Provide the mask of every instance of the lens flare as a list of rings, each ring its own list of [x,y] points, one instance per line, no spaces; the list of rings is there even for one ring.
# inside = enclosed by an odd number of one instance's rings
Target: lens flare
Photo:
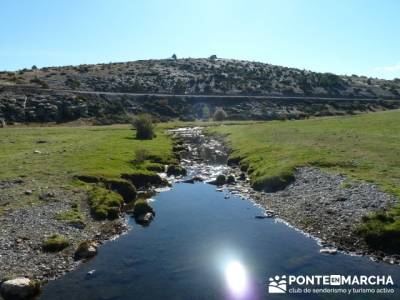
[[[228,287],[230,292],[234,295],[238,297],[245,295],[248,288],[248,278],[247,273],[244,267],[240,262],[236,261],[231,261],[233,262],[228,263],[225,270],[225,276]]]

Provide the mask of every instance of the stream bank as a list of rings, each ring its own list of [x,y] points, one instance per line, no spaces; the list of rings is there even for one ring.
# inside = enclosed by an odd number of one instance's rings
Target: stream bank
[[[249,179],[226,165],[227,155],[222,142],[204,136],[201,128],[171,130],[176,140],[176,147],[180,152],[182,166],[186,168],[188,174],[166,177],[172,184],[171,188],[160,190],[147,201],[155,211],[155,218],[146,226],[138,225],[132,217],[125,218],[132,229],[117,239],[102,246],[97,256],[58,280],[49,282],[44,288],[39,300],[51,300],[55,298],[62,300],[107,300],[144,299],[279,299],[268,293],[267,285],[268,279],[277,274],[307,275],[318,274],[369,275],[392,276],[395,283],[381,299],[396,299],[400,274],[398,266],[372,262],[368,257],[345,255],[339,251],[334,255],[323,255],[319,253],[320,245],[302,233],[273,218],[278,212],[267,211],[250,199],[257,193],[251,189]],[[342,295],[346,299],[377,299],[375,294]],[[242,276],[239,283],[240,289],[232,283],[232,276],[239,267]],[[332,294],[317,294],[306,297],[312,299],[331,299]],[[299,294],[285,294],[285,299],[299,299]],[[230,182],[221,186],[223,180]],[[219,174],[229,175],[223,178]]]
[[[322,250],[336,249],[361,254],[370,254],[393,264],[399,264],[398,258],[365,251],[363,243],[354,236],[355,220],[360,219],[367,211],[394,203],[395,199],[382,192],[372,184],[356,182],[344,189],[343,184],[347,179],[343,176],[327,173],[314,168],[300,168],[296,173],[296,180],[284,190],[276,193],[266,193],[253,190],[248,176],[237,167],[227,166],[228,150],[221,141],[205,135],[201,128],[183,128],[169,131],[176,141],[176,147],[181,159],[181,166],[187,170],[188,175],[169,176],[165,173],[159,174],[160,178],[178,186],[172,188],[173,196],[180,199],[172,209],[163,204],[161,214],[155,205],[156,216],[148,228],[138,227],[140,237],[146,239],[146,232],[141,230],[152,229],[154,225],[163,227],[152,237],[156,240],[144,241],[145,249],[136,249],[140,254],[152,247],[163,249],[156,237],[166,232],[161,222],[167,222],[165,214],[179,222],[178,227],[199,226],[198,213],[209,222],[210,231],[221,222],[228,227],[233,224],[223,222],[234,222],[242,214],[250,224],[245,233],[237,228],[239,241],[245,235],[263,235],[257,238],[264,239],[264,235],[271,234],[268,230],[274,220],[270,218],[286,220],[292,225],[321,240]],[[54,254],[38,255],[42,260],[60,257],[62,261],[54,260],[50,268],[56,273],[50,273],[53,279],[76,267],[77,263],[73,261],[71,253],[65,255],[50,256]],[[174,230],[180,230],[175,228],[167,234],[170,238],[179,240],[180,244],[198,243],[196,234],[189,237],[185,235],[178,239]],[[82,270],[87,270],[85,276],[98,268],[88,269],[97,264],[95,258],[68,276],[74,277],[76,272],[82,275]],[[99,250],[100,255],[104,248],[124,252],[112,243],[108,243]],[[214,198],[225,201],[218,211],[214,206]],[[250,200],[262,207],[263,211],[258,208],[249,208],[246,200]],[[203,197],[212,197],[205,200],[208,206],[204,207],[199,203],[193,203],[193,198],[203,202]],[[312,250],[319,256],[320,246],[307,246],[307,251]],[[296,249],[297,252],[288,253],[288,257],[296,257],[303,249]],[[33,210],[24,212],[32,217],[40,212]],[[128,232],[129,238],[135,239],[135,230]],[[227,210],[231,204],[234,211],[232,217]],[[106,285],[114,282],[109,278],[104,278]],[[291,237],[290,229],[280,229]],[[26,265],[35,271],[36,260],[32,260],[35,266]],[[128,218],[128,225],[133,226],[132,218]],[[215,188],[209,185],[204,185],[200,182],[215,184]],[[100,237],[105,239],[117,234],[114,232],[108,236]],[[162,193],[157,198],[169,198]],[[15,243],[25,244],[25,238]],[[122,225],[119,234],[127,229]],[[167,257],[163,260],[168,265],[176,262],[167,262]],[[241,199],[245,200],[242,205],[236,202]],[[9,256],[14,261],[20,263],[17,258]],[[62,201],[54,201],[59,205],[64,205]],[[294,239],[300,239],[301,245],[305,243],[300,237]],[[140,274],[149,281],[148,275]],[[132,263],[132,268],[141,267]],[[196,191],[205,195],[194,195]],[[186,214],[181,222],[181,214]],[[257,234],[251,230],[261,230]],[[139,259],[147,261],[146,256]],[[163,192],[161,188],[154,192]],[[126,239],[121,237],[116,241],[117,245],[120,239]],[[257,241],[248,241],[256,245]],[[55,222],[55,229],[60,224]],[[252,221],[248,219],[250,212]],[[116,254],[111,252],[105,256]],[[12,212],[7,212],[14,218]],[[10,236],[16,236],[14,231]],[[10,244],[11,249],[17,249]],[[185,207],[182,212],[180,206]],[[188,244],[181,247],[190,247]],[[35,277],[30,273],[26,273],[30,276]],[[23,223],[22,216],[19,220]],[[46,226],[42,221],[41,226]],[[282,251],[277,247],[276,251]]]
[[[400,264],[400,255],[394,255],[375,250],[371,250],[357,231],[364,216],[373,211],[385,209],[396,204],[396,197],[381,191],[375,184],[352,180],[341,174],[330,173],[314,167],[301,167],[296,170],[294,181],[283,190],[272,192],[257,191],[252,188],[250,180],[247,175],[241,171],[239,165],[227,165],[229,149],[217,138],[203,134],[202,128],[184,128],[171,131],[181,146],[182,165],[186,168],[195,169],[198,174],[196,180],[209,181],[213,182],[218,178],[225,178],[217,184],[218,190],[227,192],[227,199],[231,195],[238,195],[244,199],[248,199],[261,206],[265,211],[265,217],[274,217],[282,220],[317,239],[322,246],[321,253],[333,253],[337,250],[359,255],[369,255],[374,260],[382,260],[391,264]],[[202,162],[206,162],[205,166]]]

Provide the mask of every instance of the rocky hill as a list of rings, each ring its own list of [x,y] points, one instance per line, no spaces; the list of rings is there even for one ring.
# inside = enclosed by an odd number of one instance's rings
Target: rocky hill
[[[355,76],[340,76],[329,73],[319,73],[256,62],[215,58],[213,59],[183,59],[145,60],[132,62],[58,67],[24,69],[16,72],[0,72],[0,84],[27,84],[55,89],[143,93],[198,94],[249,95],[284,95],[377,98],[400,98],[400,79],[392,80],[386,80]]]
[[[259,119],[298,118],[314,115],[326,115],[352,113],[375,110],[398,108],[400,102],[391,100],[400,99],[400,79],[388,80],[355,76],[340,76],[329,73],[319,73],[255,62],[212,58],[206,59],[176,59],[150,60],[119,63],[71,66],[26,69],[14,72],[0,72],[0,117],[10,122],[39,121],[56,121],[61,122],[83,117],[94,117],[98,119],[106,119],[110,122],[124,121],[128,115],[140,112],[149,112],[162,119],[181,118],[186,119],[203,118],[204,105],[208,106],[206,110],[212,113],[215,107],[221,106],[227,110],[229,119]],[[347,99],[345,100],[323,100],[315,97]],[[127,94],[103,94],[96,92],[121,93]],[[149,96],[128,94],[129,93],[149,94]],[[284,97],[275,100],[271,96]],[[301,97],[301,99],[291,99],[291,97]],[[191,95],[204,95],[195,98]]]

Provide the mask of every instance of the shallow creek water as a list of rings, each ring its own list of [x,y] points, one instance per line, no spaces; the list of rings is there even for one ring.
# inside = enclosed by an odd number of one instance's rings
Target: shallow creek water
[[[234,195],[229,195],[228,190],[218,191],[215,186],[201,182],[193,183],[173,183],[172,189],[158,194],[150,201],[156,212],[156,217],[148,228],[137,225],[132,217],[126,216],[127,222],[132,226],[132,230],[115,240],[104,244],[95,258],[83,264],[76,270],[55,281],[49,282],[40,297],[41,300],[56,299],[62,300],[79,299],[91,300],[146,299],[399,299],[400,266],[374,262],[366,257],[351,256],[341,253],[334,255],[319,254],[320,247],[315,240],[292,228],[272,218],[259,219],[254,217],[263,214],[263,210],[250,201]],[[288,285],[285,295],[268,293],[269,278],[276,275],[360,275],[390,275],[395,283],[386,287],[394,290],[394,293],[377,294],[376,289],[385,286],[339,286],[327,285],[320,288],[364,288],[375,289],[375,293],[353,293],[349,295],[341,293],[304,293],[304,288],[317,289],[317,285],[300,285],[295,283]],[[212,170],[217,171],[223,166],[212,167],[204,165],[194,164],[190,169],[189,177]],[[215,149],[213,153],[220,151]]]

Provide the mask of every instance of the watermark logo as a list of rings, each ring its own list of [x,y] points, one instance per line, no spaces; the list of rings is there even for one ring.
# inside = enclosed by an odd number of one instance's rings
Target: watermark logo
[[[394,283],[392,277],[388,275],[320,275],[276,275],[272,277],[269,277],[268,286],[268,293],[273,294],[285,294],[283,293],[298,294],[302,293],[305,294],[348,294],[394,294],[395,291],[393,287]]]
[[[270,277],[269,279],[268,290],[269,293],[275,293],[273,294],[280,293],[286,293],[287,289],[287,286],[286,275],[279,276],[277,275],[273,277]]]

